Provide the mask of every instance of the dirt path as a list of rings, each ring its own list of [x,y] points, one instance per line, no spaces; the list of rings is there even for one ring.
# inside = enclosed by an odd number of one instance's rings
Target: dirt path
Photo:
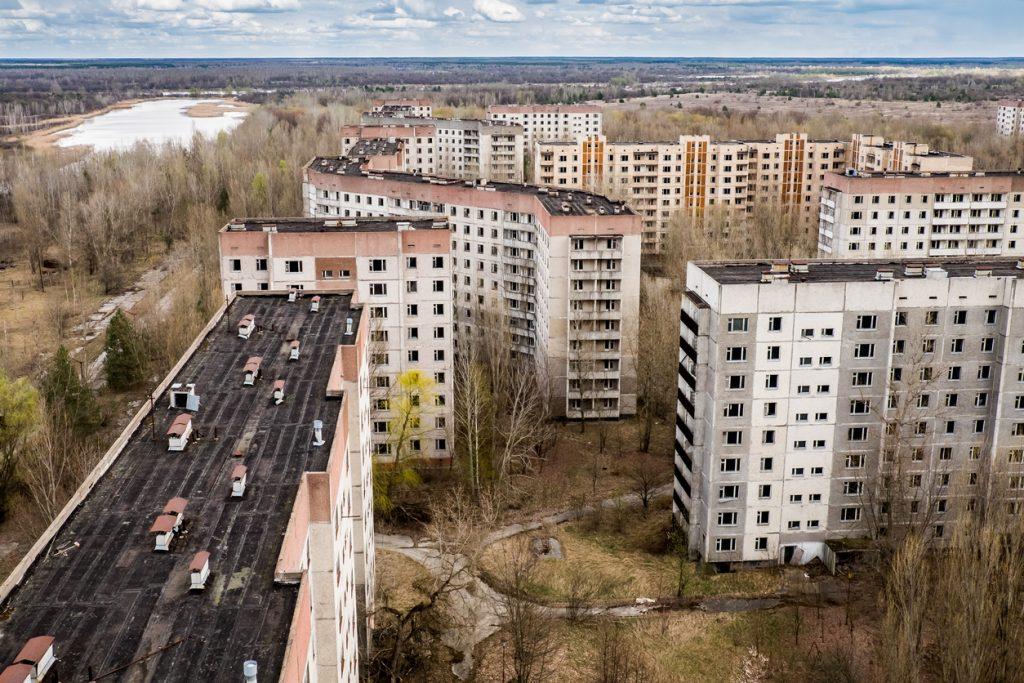
[[[452,666],[453,674],[464,681],[473,671],[473,657],[476,646],[499,630],[503,620],[503,596],[474,573],[447,597],[454,625],[441,637],[446,646],[462,653],[462,660]],[[374,539],[379,549],[398,553],[420,564],[436,577],[447,575],[450,567],[464,568],[468,560],[465,556],[443,557],[431,540],[419,542],[408,536],[377,533]],[[561,524],[578,518],[593,508],[587,507],[582,509],[563,511],[529,522],[506,525],[486,535],[481,545],[481,550],[502,540],[550,525]],[[635,604],[610,607],[593,607],[582,610],[575,616],[606,617],[634,617],[642,615],[656,607],[653,601],[639,598]],[[637,494],[627,494],[601,501],[601,508],[610,508],[623,504],[634,506],[641,505]],[[556,618],[567,618],[570,610],[564,607],[538,606],[542,611]],[[671,493],[671,483],[655,490],[655,497]]]

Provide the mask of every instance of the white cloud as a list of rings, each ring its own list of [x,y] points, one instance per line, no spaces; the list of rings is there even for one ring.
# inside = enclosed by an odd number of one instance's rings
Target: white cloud
[[[135,9],[151,10],[156,11],[173,11],[182,9],[184,6],[183,0],[136,0],[133,4]]]
[[[474,0],[473,5],[473,9],[480,15],[486,19],[495,22],[518,22],[523,21],[524,17],[520,11],[516,6],[502,0]]]
[[[253,13],[295,10],[299,8],[299,0],[197,0],[196,4],[200,7],[213,11],[226,12],[249,12]]]
[[[464,17],[465,13],[461,10],[453,6],[450,6],[444,10],[443,15],[451,19],[458,19]]]

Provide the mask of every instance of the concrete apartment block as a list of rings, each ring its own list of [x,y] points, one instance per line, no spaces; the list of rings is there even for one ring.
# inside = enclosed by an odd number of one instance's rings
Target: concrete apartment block
[[[534,357],[552,382],[552,411],[559,416],[614,417],[635,413],[636,396],[635,341],[638,320],[640,268],[640,218],[621,203],[588,192],[556,190],[522,184],[462,181],[410,174],[370,171],[363,159],[317,158],[305,170],[304,199],[306,214],[320,218],[379,216],[418,218],[444,217],[448,220],[455,302],[454,320],[458,340],[473,332],[475,310],[496,311],[508,326],[512,351]]]
[[[535,105],[490,105],[487,110],[487,116],[489,120],[505,122],[521,126],[524,131],[524,137],[527,148],[532,150],[536,142],[559,141],[573,141],[582,136],[596,136],[602,133],[603,116],[602,107],[595,105]]]
[[[1022,234],[1024,227],[1024,175],[1020,172],[976,171],[940,173],[872,173],[850,172],[844,175],[830,174],[823,185],[820,201],[819,256],[833,258],[920,257],[1017,255],[1024,253]]]
[[[883,136],[864,134],[854,134],[847,153],[848,167],[862,172],[877,173],[891,172],[896,173],[930,173],[969,172],[973,170],[973,157],[933,150],[925,143],[902,141],[886,141]]]
[[[325,217],[306,219],[237,219],[219,231],[224,294],[241,291],[280,291],[312,289],[320,291],[352,290],[358,302],[368,307],[371,370],[369,393],[372,406],[370,420],[371,448],[376,457],[386,460],[394,456],[390,424],[397,416],[391,405],[399,395],[399,376],[415,369],[434,381],[433,398],[422,406],[422,421],[410,448],[419,458],[446,459],[451,457],[450,431],[453,427],[453,335],[452,258],[449,253],[449,224],[444,217],[422,219]]]
[[[999,101],[997,112],[996,123],[998,132],[1003,135],[1010,136],[1019,136],[1024,135],[1024,100],[1015,101],[1011,100]]]
[[[351,127],[343,130],[343,137],[350,141],[357,133],[360,138],[401,138],[408,145],[410,139],[418,148],[406,151],[407,171],[467,179],[486,178],[492,180],[519,182],[524,181],[524,132],[521,126],[495,121],[417,117],[385,112],[368,112],[363,115],[360,128]],[[414,128],[410,133],[402,128]]]
[[[573,142],[537,143],[534,155],[535,180],[541,184],[557,188],[579,188],[604,193],[624,200],[642,216],[644,229],[643,247],[646,254],[659,251],[671,218],[682,211],[696,216],[712,207],[730,207],[741,217],[759,203],[789,207],[810,230],[817,225],[816,205],[825,173],[844,170],[846,144],[839,141],[810,141],[804,133],[778,134],[772,141],[713,141],[706,135],[681,136],[676,143],[612,142],[600,135],[580,137]]]
[[[385,99],[375,99],[371,104],[371,112],[382,114],[392,114],[413,117],[429,117],[433,116],[432,102],[428,99],[422,98],[389,98]]]
[[[290,302],[285,294],[231,296],[119,436],[60,513],[0,587],[6,623],[0,641],[5,661],[11,661],[26,643],[47,635],[56,659],[46,680],[116,677],[142,680],[191,681],[239,681],[254,661],[260,679],[296,683],[307,681],[359,681],[360,644],[366,645],[373,624],[374,562],[371,454],[363,434],[369,407],[366,389],[368,321],[365,307],[354,304],[352,292],[320,292],[316,311],[311,311],[312,293]],[[182,422],[193,426],[181,451],[168,451],[168,440],[153,438],[154,432]],[[243,367],[256,357],[263,375],[253,386],[243,386]],[[271,387],[283,381],[284,402],[271,401]],[[241,467],[247,475],[243,493],[233,496]],[[240,321],[255,322],[246,339],[238,335]],[[154,552],[153,528],[160,529],[164,548]],[[290,359],[292,340],[301,342],[301,358]]]
[[[699,262],[688,264],[687,291],[682,300],[673,511],[679,521],[689,523],[691,549],[706,560],[721,563],[803,561],[822,556],[828,540],[866,535],[872,519],[884,520],[879,486],[898,464],[908,482],[901,509],[923,516],[935,538],[949,534],[958,515],[980,496],[1003,490],[1012,499],[1019,498],[1024,451],[1024,261],[998,258],[942,258],[923,262],[905,260],[760,262]]]

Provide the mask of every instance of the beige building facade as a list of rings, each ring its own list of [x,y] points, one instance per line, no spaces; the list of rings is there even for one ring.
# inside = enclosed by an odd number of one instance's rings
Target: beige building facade
[[[424,459],[448,459],[454,453],[450,443],[453,402],[453,330],[452,263],[448,243],[449,225],[444,217],[412,220],[328,217],[307,219],[237,219],[219,231],[222,280],[225,296],[236,292],[308,290],[325,291],[352,290],[355,301],[366,306],[371,377],[369,385],[371,450],[378,459],[393,459],[400,444],[405,450],[402,454]],[[401,378],[411,371],[422,373],[433,387],[417,412],[418,425],[396,434],[395,422],[403,417],[394,409],[404,398]]]
[[[843,170],[847,144],[837,141],[811,141],[804,133],[778,134],[772,141],[713,141],[706,135],[681,136],[676,143],[610,142],[602,136],[589,136],[570,143],[539,143],[535,151],[535,176],[538,183],[558,188],[579,188],[602,192],[625,201],[642,216],[644,228],[643,247],[645,252],[658,252],[672,215],[684,212],[696,216],[714,207],[725,207],[740,215],[751,212],[756,204],[762,203],[790,208],[810,230],[817,223],[816,206],[821,185],[826,173]]]
[[[973,157],[932,150],[927,144],[907,141],[886,141],[883,136],[864,134],[854,134],[847,155],[847,166],[860,172],[929,173],[968,172],[974,169]]]
[[[997,129],[1000,134],[1008,136],[1024,136],[1024,100],[1015,101],[1011,100],[1005,100],[999,102],[996,119]]]
[[[821,193],[818,246],[820,256],[830,258],[898,258],[956,256],[1024,255],[1024,175],[1020,172],[977,172],[956,173],[865,173],[829,174]]]
[[[490,105],[487,110],[487,119],[494,121],[499,121],[518,125],[523,128],[525,142],[529,150],[538,142],[563,141],[574,141],[581,136],[594,136],[602,134],[603,114],[602,107],[595,105],[534,105]]]
[[[507,325],[511,350],[534,358],[550,380],[553,413],[569,417],[618,417],[636,412],[636,338],[639,301],[641,224],[638,216],[623,204],[592,193],[486,181],[475,182],[369,170],[359,159],[317,158],[305,170],[304,197],[306,212],[315,217],[402,216],[410,218],[445,217],[449,223],[457,340],[472,338],[475,317],[483,310],[499,313]]]

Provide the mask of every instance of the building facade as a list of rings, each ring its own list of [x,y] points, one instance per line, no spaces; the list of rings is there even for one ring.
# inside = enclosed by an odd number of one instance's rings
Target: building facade
[[[1024,466],[1024,326],[1024,261],[981,258],[913,261],[691,262],[681,312],[674,498],[674,515],[689,524],[691,548],[705,560],[717,562],[795,562],[820,557],[827,540],[886,533],[886,526],[913,524],[939,539],[950,532],[958,515],[986,495],[1020,496]]]
[[[996,120],[997,129],[1000,134],[1008,136],[1019,136],[1024,135],[1024,100],[1016,101],[1009,100],[999,101]]]
[[[383,461],[405,454],[427,459],[451,458],[453,333],[452,258],[449,253],[449,226],[444,217],[410,220],[397,219],[324,217],[308,219],[236,219],[219,232],[222,280],[225,294],[242,291],[353,290],[357,301],[368,307],[371,378],[369,387],[371,406],[370,428],[372,452]],[[431,395],[416,409],[417,426],[408,427],[407,414],[396,412],[396,406],[405,406],[403,380],[411,372],[419,372],[433,384]]]
[[[472,179],[481,178],[511,182],[522,182],[524,178],[525,143],[522,126],[496,121],[418,117],[369,112],[363,115],[361,126],[345,128],[342,132],[345,145],[360,138],[400,138],[406,143],[407,171],[443,175],[449,177]]]
[[[524,137],[527,148],[532,149],[535,143],[553,141],[574,141],[581,136],[597,136],[602,134],[603,115],[602,108],[596,105],[535,105],[490,105],[487,110],[487,116],[489,120],[505,122],[521,126],[524,131]]]
[[[804,133],[778,134],[773,141],[713,141],[706,135],[681,136],[676,143],[610,142],[602,136],[581,137],[574,142],[538,143],[534,155],[535,178],[540,184],[558,188],[580,188],[604,193],[625,201],[642,216],[644,228],[644,252],[659,252],[671,218],[679,212],[697,216],[715,207],[722,207],[741,218],[759,203],[788,208],[811,230],[817,225],[816,207],[822,183],[827,173],[844,170],[846,144],[838,141],[810,141]]]
[[[635,341],[638,320],[640,268],[640,218],[625,205],[588,192],[558,190],[520,184],[464,181],[409,174],[371,172],[360,159],[317,158],[306,167],[304,187],[305,211],[315,217],[401,216],[413,218],[446,217],[449,224],[455,304],[454,319],[457,340],[468,338],[481,312],[497,314],[505,323],[513,351],[535,358],[551,382],[553,413],[569,417],[614,417],[635,413],[636,396]]]
[[[433,117],[432,101],[428,99],[422,98],[388,98],[386,99],[376,99],[372,101],[370,111],[374,113],[399,115],[413,117]]]
[[[360,645],[368,642],[373,623],[374,559],[371,457],[365,432],[368,413],[365,308],[353,304],[351,292],[324,292],[311,312],[312,294],[293,302],[282,294],[231,295],[84,480],[58,516],[0,586],[6,620],[0,646],[9,662],[27,640],[43,635],[52,637],[56,661],[47,680],[112,677],[174,681],[243,681],[243,673],[288,683],[359,681]],[[243,383],[243,368],[256,366],[260,375],[251,386]],[[300,357],[293,360],[289,351],[291,341],[299,341]],[[270,398],[279,385],[284,396],[279,404]],[[167,440],[154,438],[170,424]],[[180,423],[191,429],[171,432]]]
[[[928,257],[968,255],[1024,255],[1024,215],[1024,174],[1017,172],[978,172],[957,173],[865,173],[829,174],[821,192],[818,248],[820,256],[833,258]]]
[[[847,167],[852,168],[859,172],[880,173],[888,172],[897,173],[932,173],[969,172],[973,170],[973,157],[933,150],[925,143],[902,141],[886,141],[883,136],[864,134],[854,134],[847,152]]]

